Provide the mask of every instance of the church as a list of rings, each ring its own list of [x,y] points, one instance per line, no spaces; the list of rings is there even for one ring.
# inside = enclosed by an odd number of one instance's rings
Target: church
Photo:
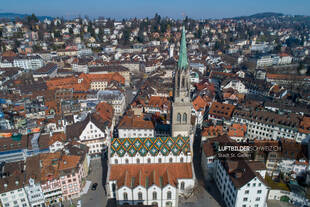
[[[190,193],[194,187],[195,183],[195,178],[192,161],[193,152],[192,151],[194,128],[191,123],[191,112],[192,106],[190,94],[190,74],[188,60],[187,56],[185,28],[183,27],[177,68],[175,69],[174,86],[171,117],[171,137],[162,137],[112,138],[109,149],[108,191],[109,198],[115,198],[118,205],[135,205],[139,204],[150,205],[156,205],[159,207],[176,207],[180,196]]]

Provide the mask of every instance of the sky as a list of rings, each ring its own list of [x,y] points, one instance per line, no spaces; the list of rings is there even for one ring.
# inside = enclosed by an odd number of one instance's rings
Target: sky
[[[169,17],[181,19],[183,14],[191,18],[199,19],[222,18],[250,15],[262,12],[276,12],[294,15],[310,15],[310,0],[0,0],[0,12],[10,12],[26,14],[30,14],[34,13],[39,16],[48,16],[70,18],[81,16],[81,17],[88,16],[92,18],[100,16],[114,18],[118,19],[136,17],[153,17],[156,12],[163,17]]]

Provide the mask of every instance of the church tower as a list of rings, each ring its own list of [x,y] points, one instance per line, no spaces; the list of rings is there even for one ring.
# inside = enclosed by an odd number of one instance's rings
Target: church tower
[[[174,86],[174,90],[172,108],[172,137],[181,136],[189,137],[191,130],[191,111],[192,105],[190,95],[190,74],[188,61],[187,56],[185,29],[183,25],[182,35],[179,53],[179,58],[177,67],[175,71]]]

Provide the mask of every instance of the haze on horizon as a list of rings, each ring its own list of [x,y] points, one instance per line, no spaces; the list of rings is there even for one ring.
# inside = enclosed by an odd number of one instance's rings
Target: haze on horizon
[[[223,18],[251,15],[256,13],[267,12],[274,12],[293,15],[310,15],[310,1],[308,0],[251,0],[221,0],[217,1],[211,0],[129,0],[117,0],[113,1],[109,0],[55,0],[51,1],[41,0],[15,0],[3,1],[1,5],[0,12],[11,12],[25,14],[29,14],[34,13],[41,16],[50,16],[57,17],[72,18],[80,16],[83,17],[86,15],[92,18],[95,18],[99,16],[109,17],[118,19],[136,17],[140,18],[147,17],[153,17],[156,12],[163,17],[170,17],[178,19],[182,18],[182,14],[196,19]]]

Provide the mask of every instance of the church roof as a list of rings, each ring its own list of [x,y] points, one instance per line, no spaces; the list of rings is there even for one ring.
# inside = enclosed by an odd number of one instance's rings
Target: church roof
[[[112,138],[111,145],[111,156],[117,155],[122,158],[126,153],[131,157],[135,156],[138,152],[142,156],[146,156],[149,152],[151,156],[156,156],[160,153],[165,156],[171,153],[175,155],[179,155],[182,151],[185,155],[185,153],[190,151],[190,137],[154,137],[150,138]]]
[[[186,48],[186,39],[185,28],[183,25],[182,34],[181,43],[180,48],[178,64],[178,69],[186,69],[188,66],[187,49]]]
[[[132,189],[138,186],[146,187],[147,189],[152,186],[155,185],[161,188],[166,187],[164,186],[170,185],[175,187],[179,184],[179,179],[193,179],[192,168],[191,163],[161,163],[159,164],[145,164],[115,165],[111,165],[110,175],[109,179],[117,182],[118,188],[126,186]]]

